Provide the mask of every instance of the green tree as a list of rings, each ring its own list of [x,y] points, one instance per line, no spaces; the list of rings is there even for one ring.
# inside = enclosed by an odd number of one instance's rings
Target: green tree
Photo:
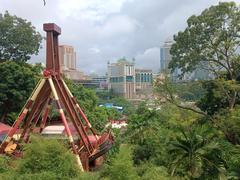
[[[89,89],[83,87],[83,85],[74,83],[69,79],[64,78],[69,88],[73,95],[77,100],[81,108],[86,112],[91,112],[96,108],[97,104],[98,98],[93,90]]]
[[[239,37],[240,25],[240,8],[233,2],[221,2],[219,5],[213,6],[203,11],[199,16],[193,15],[187,21],[187,28],[183,31],[174,36],[175,43],[171,47],[172,60],[169,65],[173,72],[177,68],[181,70],[183,76],[186,73],[191,72],[197,68],[201,68],[206,69],[216,77],[214,78],[223,78],[234,86],[229,89],[222,89],[222,90],[227,98],[229,108],[232,109],[235,105],[238,92],[239,92],[235,87],[239,78],[240,58],[238,51],[238,47],[240,43]]]
[[[2,156],[1,154],[0,159],[0,174],[3,173],[7,172],[7,170],[8,172],[10,168],[9,167],[10,158],[9,158],[5,156]]]
[[[185,110],[190,111],[199,115],[207,116],[208,114],[200,109],[194,102],[193,100],[199,100],[197,99],[202,98],[206,95],[201,93],[200,93],[196,90],[190,90],[188,89],[192,86],[190,85],[186,85],[173,83],[170,79],[171,78],[166,77],[165,79],[161,79],[159,78],[155,81],[154,86],[155,96],[156,94],[157,100],[158,98],[157,104],[161,105],[165,104],[169,104],[169,103],[183,110]],[[191,96],[187,95],[189,94],[193,94]],[[190,86],[187,89],[186,86]]]
[[[202,86],[205,90],[205,95],[203,96],[197,101],[197,105],[202,111],[207,112],[208,115],[214,115],[214,114],[219,112],[220,111],[224,108],[228,108],[228,98],[225,94],[223,90],[224,89],[230,89],[233,85],[228,83],[223,79],[217,79],[215,80],[211,80],[203,82],[202,81]],[[238,104],[239,99],[237,96],[237,102]]]
[[[191,101],[197,101],[205,95],[205,90],[202,86],[202,81],[191,81],[187,82],[177,83],[173,84],[176,86],[177,93],[180,99],[181,98],[182,100]]]
[[[132,157],[131,148],[126,145],[122,145],[119,152],[113,160],[112,160],[110,165],[106,165],[104,170],[103,171],[101,176],[104,177],[111,179],[122,180],[134,180],[139,179],[138,175],[137,174],[136,169],[133,165]]]
[[[167,168],[163,166],[155,166],[155,165],[148,162],[145,162],[141,164],[137,169],[138,173],[141,178],[141,179],[146,180],[169,180],[171,179],[170,176],[167,171]]]
[[[97,173],[95,174],[82,173],[77,165],[76,159],[72,153],[67,147],[66,149],[65,143],[59,141],[55,139],[46,139],[42,137],[36,136],[31,136],[31,143],[24,145],[23,152],[23,158],[18,159],[11,157],[0,157],[0,179],[7,180],[15,179],[18,180],[29,180],[34,179],[38,180],[47,179],[52,180],[61,179],[65,180],[72,179],[97,179]]]
[[[123,114],[128,115],[129,115],[133,114],[135,109],[132,103],[126,99],[122,97],[115,97],[110,100],[108,101],[114,103],[114,105],[118,106],[122,106],[123,108]]]
[[[225,136],[228,141],[235,145],[240,144],[240,107],[238,104],[233,110],[223,109],[217,114],[215,115],[214,116],[218,125],[218,128],[223,132]]]
[[[226,172],[222,152],[219,144],[217,141],[216,135],[213,130],[205,126],[198,126],[190,129],[181,130],[182,134],[174,140],[170,142],[169,153],[171,158],[170,165],[171,175],[186,176],[190,178],[198,178],[202,177],[215,179],[218,177],[225,177]]]
[[[108,119],[117,120],[121,117],[121,115],[119,111],[113,108],[109,108],[107,109],[106,109],[108,117]]]
[[[35,29],[30,22],[19,17],[10,15],[7,11],[3,14],[0,14],[0,62],[11,60],[25,62],[30,59],[31,55],[36,54],[38,54],[38,52],[42,38],[40,34]]]
[[[31,143],[24,146],[24,156],[21,160],[18,166],[18,170],[17,173],[22,174],[32,174],[32,175],[40,173],[49,172],[59,178],[76,178],[80,172],[80,168],[77,165],[76,160],[73,155],[63,144],[58,142],[57,140],[51,139],[46,139],[38,137],[32,137],[31,139]]]
[[[179,132],[175,130],[180,126],[187,127],[192,124],[195,120],[195,114],[191,112],[177,108],[177,107],[170,104],[166,104],[162,105],[160,110],[149,110],[145,104],[141,104],[136,111],[136,113],[129,118],[128,123],[127,135],[130,141],[133,145],[133,157],[135,164],[141,164],[141,162],[151,162],[158,166],[167,166],[168,162],[168,158],[167,149],[169,141],[177,136]]]
[[[10,117],[10,122],[7,121],[6,117],[10,112],[13,113],[19,112],[21,108],[24,104],[35,86],[39,78],[39,71],[34,68],[30,65],[24,63],[20,64],[18,64],[12,61],[10,61],[6,62],[0,63],[0,112],[1,121],[5,121],[9,124],[13,123]]]
[[[81,84],[77,84],[73,83],[70,79],[65,79],[66,82],[72,93],[77,100],[80,106],[86,115],[93,127],[99,132],[101,132],[105,127],[108,121],[108,115],[107,110],[103,107],[99,107],[97,106],[98,98],[93,90],[85,88]]]
[[[97,107],[92,111],[87,113],[87,116],[90,122],[95,129],[99,132],[103,131],[105,127],[108,122],[108,115],[106,109],[102,107]]]

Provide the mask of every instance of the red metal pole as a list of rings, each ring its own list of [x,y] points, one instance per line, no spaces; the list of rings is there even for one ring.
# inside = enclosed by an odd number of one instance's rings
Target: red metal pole
[[[12,139],[14,134],[16,133],[17,129],[20,125],[23,120],[26,116],[29,110],[32,106],[36,98],[39,93],[45,82],[45,79],[42,79],[37,85],[29,99],[25,105],[23,110],[19,116],[16,120],[14,124],[8,134],[6,138],[2,143],[0,147],[0,153],[3,153],[8,144]]]
[[[97,140],[98,140],[98,137],[96,133],[92,127],[92,126],[86,116],[82,110],[74,97],[68,87],[64,81],[63,79],[62,81],[63,85],[65,88],[70,97],[75,105],[76,105],[77,109],[79,112],[81,116],[84,120],[88,127],[91,131]]]
[[[43,107],[46,106],[47,103],[46,103],[49,96],[48,94],[47,98],[43,99],[42,103],[41,104],[38,109],[40,110],[37,112],[35,117],[34,118],[33,124],[31,126],[26,133],[26,137],[25,142],[27,143],[29,141],[30,133],[32,133],[37,124],[39,120],[39,118],[41,114]]]
[[[45,110],[44,114],[42,118],[42,121],[40,127],[40,134],[44,128],[46,124],[47,118],[49,113],[52,100],[51,97],[48,102],[48,104]]]
[[[55,76],[54,82],[56,82],[56,90],[58,90],[60,96],[62,101],[63,101],[65,107],[67,111],[71,117],[71,119],[75,128],[79,134],[83,142],[83,143],[89,154],[90,155],[93,151],[94,149],[88,137],[84,127],[81,121],[78,121],[78,119],[79,118],[74,106],[71,101],[71,100],[68,96],[64,96],[68,94],[66,93],[64,93],[65,88],[60,86],[60,85],[57,78]],[[81,129],[79,129],[79,127],[76,121],[80,122],[79,123]],[[90,146],[91,150],[89,148]]]
[[[58,106],[58,110],[59,112],[63,123],[66,131],[67,133],[68,138],[71,145],[74,153],[76,157],[78,165],[79,165],[81,170],[83,171],[83,169],[81,161],[75,146],[73,138],[70,130],[68,125],[62,108],[61,107],[61,106],[58,95],[51,77],[49,77],[48,80],[53,94],[54,98],[56,101]]]
[[[49,87],[48,84],[44,82],[44,83],[41,89],[40,89],[32,108],[31,109],[31,110],[24,125],[23,132],[21,134],[20,139],[19,141],[21,142],[25,136],[26,133],[36,113],[39,109],[41,101],[43,98],[44,97],[48,95],[49,94],[45,94],[49,91]]]

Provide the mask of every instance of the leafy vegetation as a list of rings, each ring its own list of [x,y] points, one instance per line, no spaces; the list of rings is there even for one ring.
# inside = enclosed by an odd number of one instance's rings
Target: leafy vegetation
[[[8,61],[6,62],[0,63],[0,80],[1,78],[0,85],[0,111],[1,121],[3,121],[7,119],[6,123],[11,124],[15,119],[17,114],[28,98],[29,96],[36,84],[39,79],[39,68],[24,63],[20,64],[15,63],[17,62],[12,61]]]
[[[118,154],[116,154],[116,157],[111,161],[110,165],[106,165],[102,173],[102,176],[107,177],[107,179],[111,179],[122,180],[122,179],[131,180],[139,179],[138,175],[137,174],[136,169],[133,164],[133,160],[131,158],[131,149],[129,146],[123,145],[122,145]]]
[[[238,49],[239,44],[240,18],[239,20],[240,8],[233,2],[222,2],[216,6],[212,6],[202,12],[200,16],[192,15],[187,21],[188,27],[183,31],[174,36],[175,43],[173,44],[171,49],[172,59],[169,66],[172,70],[180,69],[183,75],[192,71],[198,68],[204,69],[214,77],[217,79],[223,78],[225,82],[223,83],[229,87],[225,89],[223,85],[222,91],[227,99],[228,107],[233,109],[237,100],[237,93],[239,90],[238,84],[239,76],[240,59]]]
[[[39,32],[37,32],[30,22],[16,16],[11,16],[7,11],[3,14],[0,14],[0,62],[11,60],[13,60],[19,62],[25,62],[30,59],[31,55],[36,54],[38,53],[40,46],[40,45],[42,38]]]

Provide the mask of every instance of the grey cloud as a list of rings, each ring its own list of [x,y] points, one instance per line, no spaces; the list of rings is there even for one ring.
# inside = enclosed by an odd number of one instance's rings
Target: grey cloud
[[[159,69],[159,46],[167,39],[171,37],[180,30],[184,29],[187,18],[193,14],[198,14],[210,5],[218,4],[219,0],[136,0],[88,0],[84,1],[72,0],[47,0],[46,6],[43,6],[42,0],[24,0],[18,1],[0,0],[0,12],[7,10],[11,13],[29,20],[37,29],[41,34],[45,35],[42,29],[42,24],[46,22],[56,22],[62,29],[62,34],[60,37],[60,43],[72,45],[77,53],[77,67],[87,73],[94,72],[102,74],[106,73],[107,61],[114,62],[117,58],[125,56],[130,59],[136,57],[136,64],[144,68],[151,68],[156,71]],[[45,46],[43,42],[43,48],[38,55],[32,58],[31,62],[45,62]]]

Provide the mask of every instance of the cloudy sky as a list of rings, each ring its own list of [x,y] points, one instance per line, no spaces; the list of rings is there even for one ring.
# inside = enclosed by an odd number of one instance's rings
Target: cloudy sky
[[[65,44],[74,46],[77,56],[77,68],[87,73],[94,73],[103,74],[106,72],[107,62],[115,62],[118,58],[123,57],[130,59],[135,58],[137,67],[150,68],[156,71],[159,69],[159,48],[164,41],[172,38],[173,34],[177,33],[179,30],[183,30],[186,25],[186,19],[193,14],[198,14],[207,7],[218,4],[219,0],[46,0],[46,6],[43,5],[43,0],[0,0],[0,14],[7,10],[11,13],[30,21],[44,37],[45,34],[42,29],[42,24],[48,22],[53,22],[59,25],[62,29],[62,34],[60,37],[60,44]],[[40,51],[38,56],[32,58],[31,62],[45,62],[45,48],[43,42],[43,47]]]

